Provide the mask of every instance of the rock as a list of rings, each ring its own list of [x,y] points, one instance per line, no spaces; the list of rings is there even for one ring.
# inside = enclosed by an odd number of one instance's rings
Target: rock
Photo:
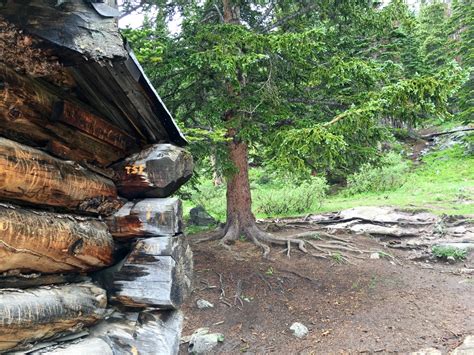
[[[221,333],[209,333],[209,328],[198,328],[193,334],[190,339],[188,347],[188,352],[195,355],[204,354],[210,354],[213,349],[217,346],[219,342],[224,342],[224,335]]]
[[[370,259],[380,259],[380,254],[377,252],[372,253],[370,255]]]
[[[442,352],[434,348],[426,348],[413,352],[411,352],[410,355],[442,355]]]
[[[199,205],[190,210],[190,222],[192,225],[201,226],[206,226],[216,224],[216,220],[211,216],[209,214],[204,208],[203,206]]]
[[[302,323],[296,322],[291,325],[290,329],[296,337],[301,338],[302,338],[308,334],[308,328],[304,325]]]
[[[197,305],[198,309],[200,309],[213,308],[214,306],[213,304],[203,299],[199,299],[198,301],[197,299]]]
[[[474,354],[474,335],[471,335],[467,336],[462,344],[451,352],[451,355],[470,355]]]

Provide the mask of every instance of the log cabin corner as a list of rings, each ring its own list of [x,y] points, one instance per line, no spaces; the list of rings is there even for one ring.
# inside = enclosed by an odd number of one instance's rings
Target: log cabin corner
[[[0,5],[0,353],[15,352],[34,354],[177,354],[183,317],[178,308],[191,290],[192,270],[192,254],[183,232],[181,202],[171,195],[191,177],[193,168],[192,155],[184,148],[187,142],[118,30],[116,1],[76,0],[1,0]]]

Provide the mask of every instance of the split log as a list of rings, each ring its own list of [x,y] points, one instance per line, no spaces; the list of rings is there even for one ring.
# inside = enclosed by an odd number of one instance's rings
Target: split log
[[[178,353],[183,319],[181,311],[145,311],[138,314],[138,317],[132,317],[132,314],[124,314],[114,313],[110,318],[91,329],[91,336],[69,343],[65,343],[36,351],[31,354],[81,355],[84,354],[100,354],[104,355],[113,354],[141,354],[166,355]]]
[[[163,237],[151,238],[138,241],[121,268],[114,276],[111,300],[118,302],[125,306],[132,307],[158,307],[164,309],[175,309],[180,306],[191,290],[192,270],[192,252],[184,236],[174,237]]]
[[[112,237],[109,233],[106,224],[96,220],[75,218],[70,215],[62,215],[46,212],[40,212],[0,205],[0,261],[0,272],[13,271],[29,271],[47,273],[56,273],[76,271],[81,272],[94,270],[112,264],[114,247]]]
[[[156,144],[144,150],[125,159],[124,161],[113,166],[116,173],[116,177],[115,181],[120,195],[129,198],[164,197],[170,196],[173,193],[183,184],[191,178],[193,170],[193,164],[192,155],[184,149],[170,144]]]
[[[90,283],[81,283],[83,284],[46,287],[24,290],[6,290],[0,291],[0,351],[14,348],[23,347],[27,344],[42,339],[46,339],[62,333],[71,333],[79,331],[84,326],[89,326],[95,324],[104,317],[107,300],[106,294],[104,290]]]
[[[112,216],[108,218],[107,223],[111,234],[117,239],[127,239],[136,237],[176,235],[182,232],[182,205],[180,200],[176,198],[167,198],[165,199],[147,199],[136,202],[128,202],[117,212]]]
[[[112,181],[89,171],[71,162],[59,160],[41,151],[0,137],[0,197],[9,200],[33,204],[58,207],[84,212],[110,214],[122,205],[117,198],[116,189]]]

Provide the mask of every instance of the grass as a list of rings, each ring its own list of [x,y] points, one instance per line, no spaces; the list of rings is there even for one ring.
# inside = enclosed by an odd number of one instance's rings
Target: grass
[[[429,154],[422,159],[422,164],[407,174],[405,183],[400,187],[394,190],[383,192],[369,192],[352,195],[347,197],[342,194],[332,196],[325,201],[320,211],[335,211],[358,206],[376,206],[387,205],[413,209],[422,209],[436,213],[452,215],[461,214],[474,214],[474,156],[465,156],[461,146],[456,146],[447,150]]]
[[[449,260],[447,259],[451,258],[457,261],[460,261],[465,259],[467,255],[467,251],[462,249],[457,248],[448,246],[434,246],[432,249],[432,254],[438,258]]]
[[[393,166],[376,170],[377,174],[367,168],[363,175],[353,179],[353,181],[360,181],[366,191],[368,185],[370,191],[354,193],[354,186],[341,190],[335,194],[326,196],[327,186],[324,181],[315,179],[309,183],[304,184],[266,174],[260,169],[251,169],[251,182],[254,212],[257,218],[271,218],[302,215],[309,213],[321,213],[329,211],[337,211],[358,206],[395,206],[410,210],[426,210],[437,214],[458,215],[474,215],[474,156],[465,154],[463,146],[457,145],[448,149],[430,153],[423,157],[420,164],[410,165],[407,160],[393,159]],[[184,211],[187,216],[189,209],[198,204],[202,204],[211,215],[221,222],[225,220],[226,211],[225,200],[225,186],[214,187],[209,180],[201,182],[199,193],[192,193],[192,201],[184,201]],[[397,183],[387,185],[386,181],[392,181],[396,175]],[[366,184],[366,179],[373,179],[376,178],[372,184]],[[381,179],[379,174],[386,175]]]

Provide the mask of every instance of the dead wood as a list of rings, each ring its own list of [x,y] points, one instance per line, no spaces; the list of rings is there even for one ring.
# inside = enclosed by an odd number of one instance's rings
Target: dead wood
[[[0,261],[0,272],[13,271],[50,273],[73,272],[84,272],[98,269],[110,265],[113,261],[114,244],[112,237],[108,232],[105,223],[92,219],[80,219],[70,215],[41,212],[4,205],[0,205]]]
[[[49,338],[59,333],[80,331],[82,327],[91,325],[96,323],[104,317],[107,298],[104,290],[90,283],[72,285],[42,287],[35,289],[5,291],[0,291],[0,351],[24,346],[29,343],[42,339]]]

